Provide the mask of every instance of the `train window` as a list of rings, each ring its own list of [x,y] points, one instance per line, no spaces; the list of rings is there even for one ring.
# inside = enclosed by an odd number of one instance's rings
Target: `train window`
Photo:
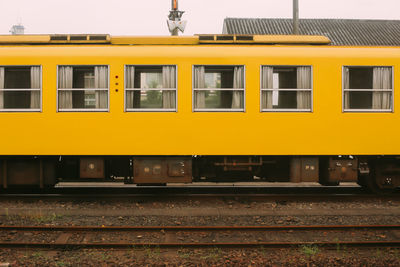
[[[244,85],[245,83],[244,66],[194,66],[193,81],[193,95],[194,111],[244,111],[245,95],[245,89]]]
[[[270,111],[281,111],[312,112],[312,70],[310,66],[261,66],[261,112]]]
[[[177,94],[176,71],[176,66],[167,65],[159,66],[127,65],[125,68],[125,111],[176,111]]]
[[[41,112],[41,66],[0,66],[0,111],[18,111]]]
[[[109,93],[108,72],[108,66],[58,66],[58,111],[108,111],[108,97]]]
[[[382,112],[391,112],[393,109],[393,84],[392,67],[380,67],[382,66],[372,67],[347,66],[343,68],[343,112],[363,112],[367,111]]]

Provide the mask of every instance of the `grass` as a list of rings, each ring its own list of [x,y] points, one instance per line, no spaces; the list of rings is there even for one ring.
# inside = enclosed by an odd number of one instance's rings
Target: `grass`
[[[220,248],[213,248],[208,255],[203,256],[200,258],[204,260],[209,259],[216,259],[221,257],[221,254],[222,252]]]
[[[160,257],[161,253],[160,248],[158,247],[152,248],[148,247],[146,248],[145,249],[145,253],[148,258],[153,259],[158,259]]]
[[[43,258],[44,257],[42,252],[35,252],[31,254],[31,257],[36,258]]]
[[[336,245],[336,252],[340,252],[341,248],[339,241],[339,239],[337,238],[335,238],[334,241],[337,242]]]
[[[377,248],[375,253],[377,257],[381,257],[382,255],[382,251],[378,248]]]
[[[54,213],[53,213],[49,215],[45,215],[33,216],[33,219],[38,223],[51,223],[55,221],[60,218],[62,218],[62,215],[58,215]]]
[[[318,253],[319,251],[319,249],[317,245],[302,245],[301,248],[301,252],[307,256],[310,257]]]
[[[59,215],[55,213],[50,214],[46,215],[42,215],[41,213],[37,214],[26,214],[12,215],[8,215],[8,211],[6,211],[6,215],[5,216],[7,220],[12,220],[14,219],[19,220],[30,221],[33,223],[43,224],[50,223],[54,223],[55,221],[60,219],[64,217],[63,215]]]
[[[260,251],[260,253],[264,256],[268,255],[267,254],[267,251],[264,246],[261,246]]]
[[[183,259],[187,259],[191,257],[193,254],[193,252],[189,250],[183,249],[179,250],[178,249],[177,253],[179,257]]]

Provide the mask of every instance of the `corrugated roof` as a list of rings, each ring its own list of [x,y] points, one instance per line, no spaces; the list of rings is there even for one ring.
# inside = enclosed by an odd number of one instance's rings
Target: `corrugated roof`
[[[326,36],[332,41],[330,45],[372,46],[400,46],[400,20],[367,20],[345,19],[300,19],[300,34],[305,35],[321,35]],[[224,34],[230,34],[283,35],[292,34],[292,19],[266,18],[227,18],[224,20],[223,31]]]

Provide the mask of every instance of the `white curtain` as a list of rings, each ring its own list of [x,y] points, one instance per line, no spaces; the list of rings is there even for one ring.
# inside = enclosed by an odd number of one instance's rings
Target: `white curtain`
[[[273,67],[267,66],[263,66],[262,69],[262,83],[261,88],[264,89],[273,89]],[[262,94],[262,108],[265,109],[272,109],[273,107],[273,91],[263,91]]]
[[[373,89],[392,89],[391,67],[374,67],[373,70]],[[373,92],[372,101],[372,108],[375,109],[390,109],[391,96],[391,92],[386,91],[380,92],[375,91]]]
[[[311,68],[307,66],[299,66],[301,67],[297,67],[297,89],[311,89]],[[297,109],[310,109],[311,107],[311,92],[309,91],[297,91]]]
[[[71,89],[73,86],[73,67],[71,66],[60,66],[59,69],[59,80],[58,87],[61,89]],[[64,109],[72,109],[73,105],[72,104],[72,91],[59,91],[59,108]]]
[[[162,71],[160,72],[140,72],[140,88],[143,89],[154,88],[152,89],[159,88],[163,88],[163,75]]]
[[[134,88],[135,66],[127,66],[126,69],[126,88]],[[129,108],[133,108],[134,100],[134,91],[126,91],[126,107]]]
[[[41,75],[39,66],[32,66],[31,69],[30,73],[31,77],[31,88],[34,89],[40,89],[40,75]],[[39,109],[40,107],[40,91],[31,91],[30,106],[30,108],[35,109]]]
[[[162,69],[162,80],[163,88],[176,88],[176,71],[175,66],[163,66]],[[163,103],[161,107],[170,109],[175,108],[175,91],[163,91],[162,94],[162,99]]]
[[[2,89],[4,89],[4,67],[0,67],[0,104],[0,109],[3,109],[4,107],[4,94],[3,90],[1,90]]]
[[[205,86],[205,67],[203,66],[196,66],[194,69],[194,88],[204,88]],[[205,91],[195,91],[195,108],[205,108]]]
[[[95,88],[103,88],[101,89],[107,88],[108,90],[108,67],[106,66],[95,66],[94,71],[95,84]],[[105,109],[107,108],[108,104],[108,91],[103,90],[101,91],[96,91],[96,108]]]
[[[343,85],[344,89],[350,89],[350,80],[349,69],[348,67],[344,67],[343,70]],[[344,109],[350,109],[350,92],[348,91],[344,91]]]
[[[234,89],[243,89],[244,87],[244,67],[242,66],[237,66],[239,67],[234,67],[233,86]],[[244,95],[243,91],[233,91],[232,100],[232,108],[234,109],[238,109],[243,108],[242,102],[243,104],[243,99]]]

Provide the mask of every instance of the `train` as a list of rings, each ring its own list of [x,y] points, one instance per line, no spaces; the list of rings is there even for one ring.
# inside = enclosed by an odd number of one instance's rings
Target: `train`
[[[165,185],[174,183],[255,181],[282,182],[317,182],[323,185],[338,185],[342,182],[355,182],[376,192],[394,192],[400,185],[400,113],[394,110],[399,98],[400,55],[400,47],[332,46],[326,36],[292,35],[248,35],[210,34],[190,36],[140,36],[66,35],[0,35],[0,192],[19,187],[44,189],[54,187],[59,181],[90,182],[123,180],[126,184],[149,185]]]

